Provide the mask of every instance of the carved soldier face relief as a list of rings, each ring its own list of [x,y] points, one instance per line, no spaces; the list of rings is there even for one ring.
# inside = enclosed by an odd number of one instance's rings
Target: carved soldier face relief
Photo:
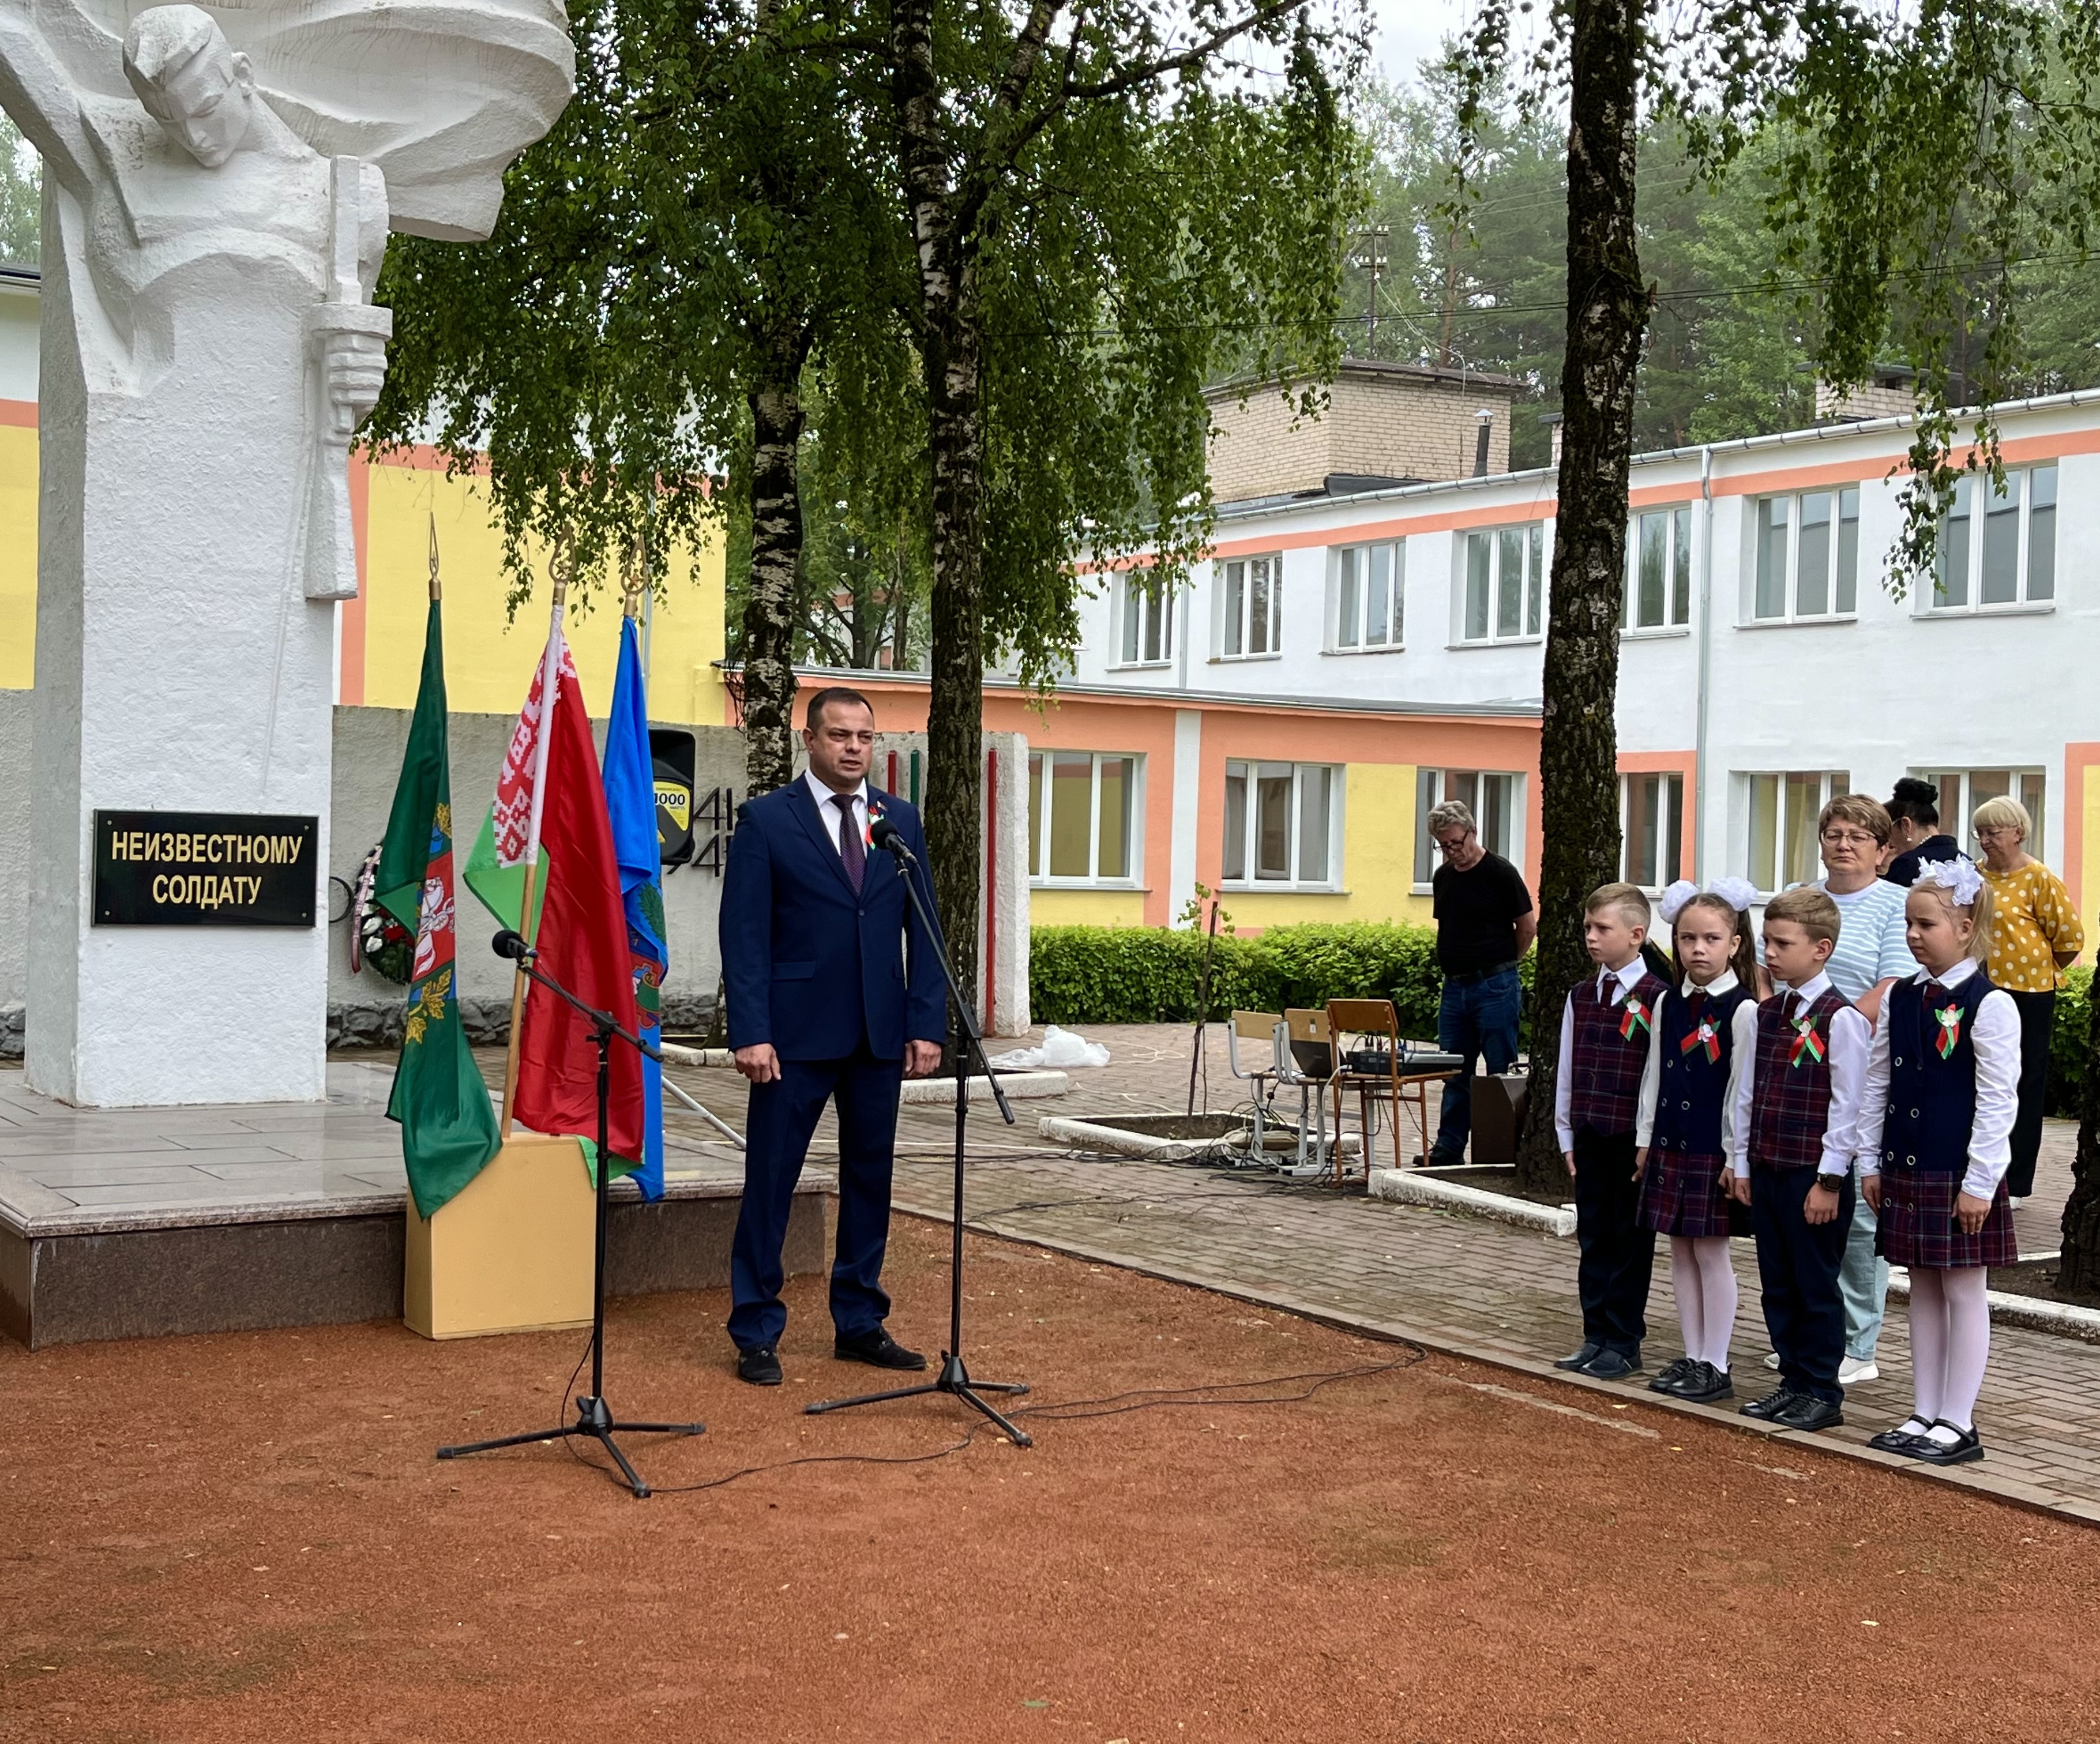
[[[232,51],[216,23],[195,6],[179,5],[152,8],[139,15],[126,39],[124,60],[127,76],[141,103],[174,139],[207,169],[222,166],[245,140],[253,118],[254,80],[247,55]]]

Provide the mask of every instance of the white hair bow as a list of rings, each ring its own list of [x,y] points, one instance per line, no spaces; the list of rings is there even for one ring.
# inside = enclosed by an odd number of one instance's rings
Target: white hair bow
[[[1746,912],[1756,899],[1757,887],[1748,880],[1724,876],[1712,881],[1706,892],[1720,898],[1738,913]],[[1690,880],[1678,880],[1665,889],[1657,901],[1657,909],[1665,925],[1673,925],[1676,917],[1694,897],[1701,894],[1698,885]]]
[[[1950,901],[1957,907],[1973,907],[1982,889],[1983,880],[1974,862],[1965,855],[1948,860],[1926,863],[1920,868],[1916,883],[1935,885],[1947,891]]]

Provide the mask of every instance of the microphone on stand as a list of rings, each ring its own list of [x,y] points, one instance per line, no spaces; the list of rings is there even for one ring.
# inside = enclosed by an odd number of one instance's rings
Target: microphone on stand
[[[885,816],[875,819],[871,826],[870,837],[873,845],[907,862],[913,862],[915,859],[895,823]]]
[[[519,932],[509,929],[504,929],[495,934],[492,941],[492,949],[498,956],[521,962],[527,962],[535,953],[528,941]]]

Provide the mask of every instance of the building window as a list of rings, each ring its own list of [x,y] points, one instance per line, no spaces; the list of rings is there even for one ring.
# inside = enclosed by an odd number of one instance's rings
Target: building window
[[[1987,474],[1965,475],[1957,480],[1953,505],[1939,524],[1934,590],[1925,609],[1935,612],[1958,612],[2054,603],[2057,467],[2053,464],[2006,470],[2003,492],[1993,490]]]
[[[1851,485],[1833,492],[1813,492],[1757,500],[1754,512],[1755,541],[1752,614],[1755,621],[1798,621],[1852,616],[1856,611],[1860,489]]]
[[[1340,548],[1336,557],[1331,651],[1394,649],[1402,646],[1405,543],[1397,542]]]
[[[1223,561],[1219,566],[1221,574],[1219,657],[1229,659],[1272,656],[1280,651],[1281,637],[1282,559],[1280,554]]]
[[[1223,875],[1225,883],[1250,886],[1331,888],[1337,881],[1340,771],[1331,766],[1231,761],[1226,766]]]
[[[1172,612],[1174,600],[1170,592],[1149,575],[1132,571],[1120,577],[1117,585],[1118,642],[1117,664],[1125,666],[1169,664],[1172,657]]]
[[[1817,823],[1822,807],[1833,797],[1851,791],[1848,772],[1758,773],[1749,775],[1749,815],[1748,878],[1762,891],[1770,893],[1821,877]]]
[[[1688,505],[1644,511],[1634,517],[1629,529],[1626,594],[1622,609],[1621,628],[1629,630],[1683,627],[1689,624],[1691,600],[1690,508]]]
[[[1683,776],[1677,773],[1631,774],[1621,776],[1621,846],[1619,875],[1623,881],[1657,891],[1682,877]]]
[[[1543,589],[1543,522],[1468,532],[1462,541],[1462,608],[1459,640],[1468,643],[1527,639],[1542,634]]]
[[[2033,824],[2033,834],[2024,845],[2026,851],[2039,859],[2044,856],[2046,783],[2040,769],[1999,768],[1958,770],[1912,770],[1937,788],[1940,831],[1956,838],[1964,851],[1974,859],[1982,859],[1982,847],[1975,838],[1969,821],[1975,809],[1990,798],[2013,797],[2027,810]]]
[[[1418,771],[1414,883],[1423,887],[1429,885],[1440,859],[1427,822],[1428,812],[1448,800],[1467,804],[1476,819],[1478,837],[1485,848],[1515,863],[1520,857],[1515,822],[1519,777],[1515,773],[1423,768]]]
[[[1140,758],[1136,756],[1052,750],[1031,753],[1029,760],[1029,870],[1031,881],[1048,885],[1134,882],[1139,859],[1136,838]]]

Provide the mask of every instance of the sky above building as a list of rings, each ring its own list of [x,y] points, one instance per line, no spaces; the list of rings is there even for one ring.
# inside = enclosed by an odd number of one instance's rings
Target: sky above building
[[[1377,65],[1387,78],[1396,83],[1411,79],[1418,64],[1437,51],[1444,38],[1462,29],[1471,11],[1465,0],[1373,0],[1377,32],[1374,50]]]

